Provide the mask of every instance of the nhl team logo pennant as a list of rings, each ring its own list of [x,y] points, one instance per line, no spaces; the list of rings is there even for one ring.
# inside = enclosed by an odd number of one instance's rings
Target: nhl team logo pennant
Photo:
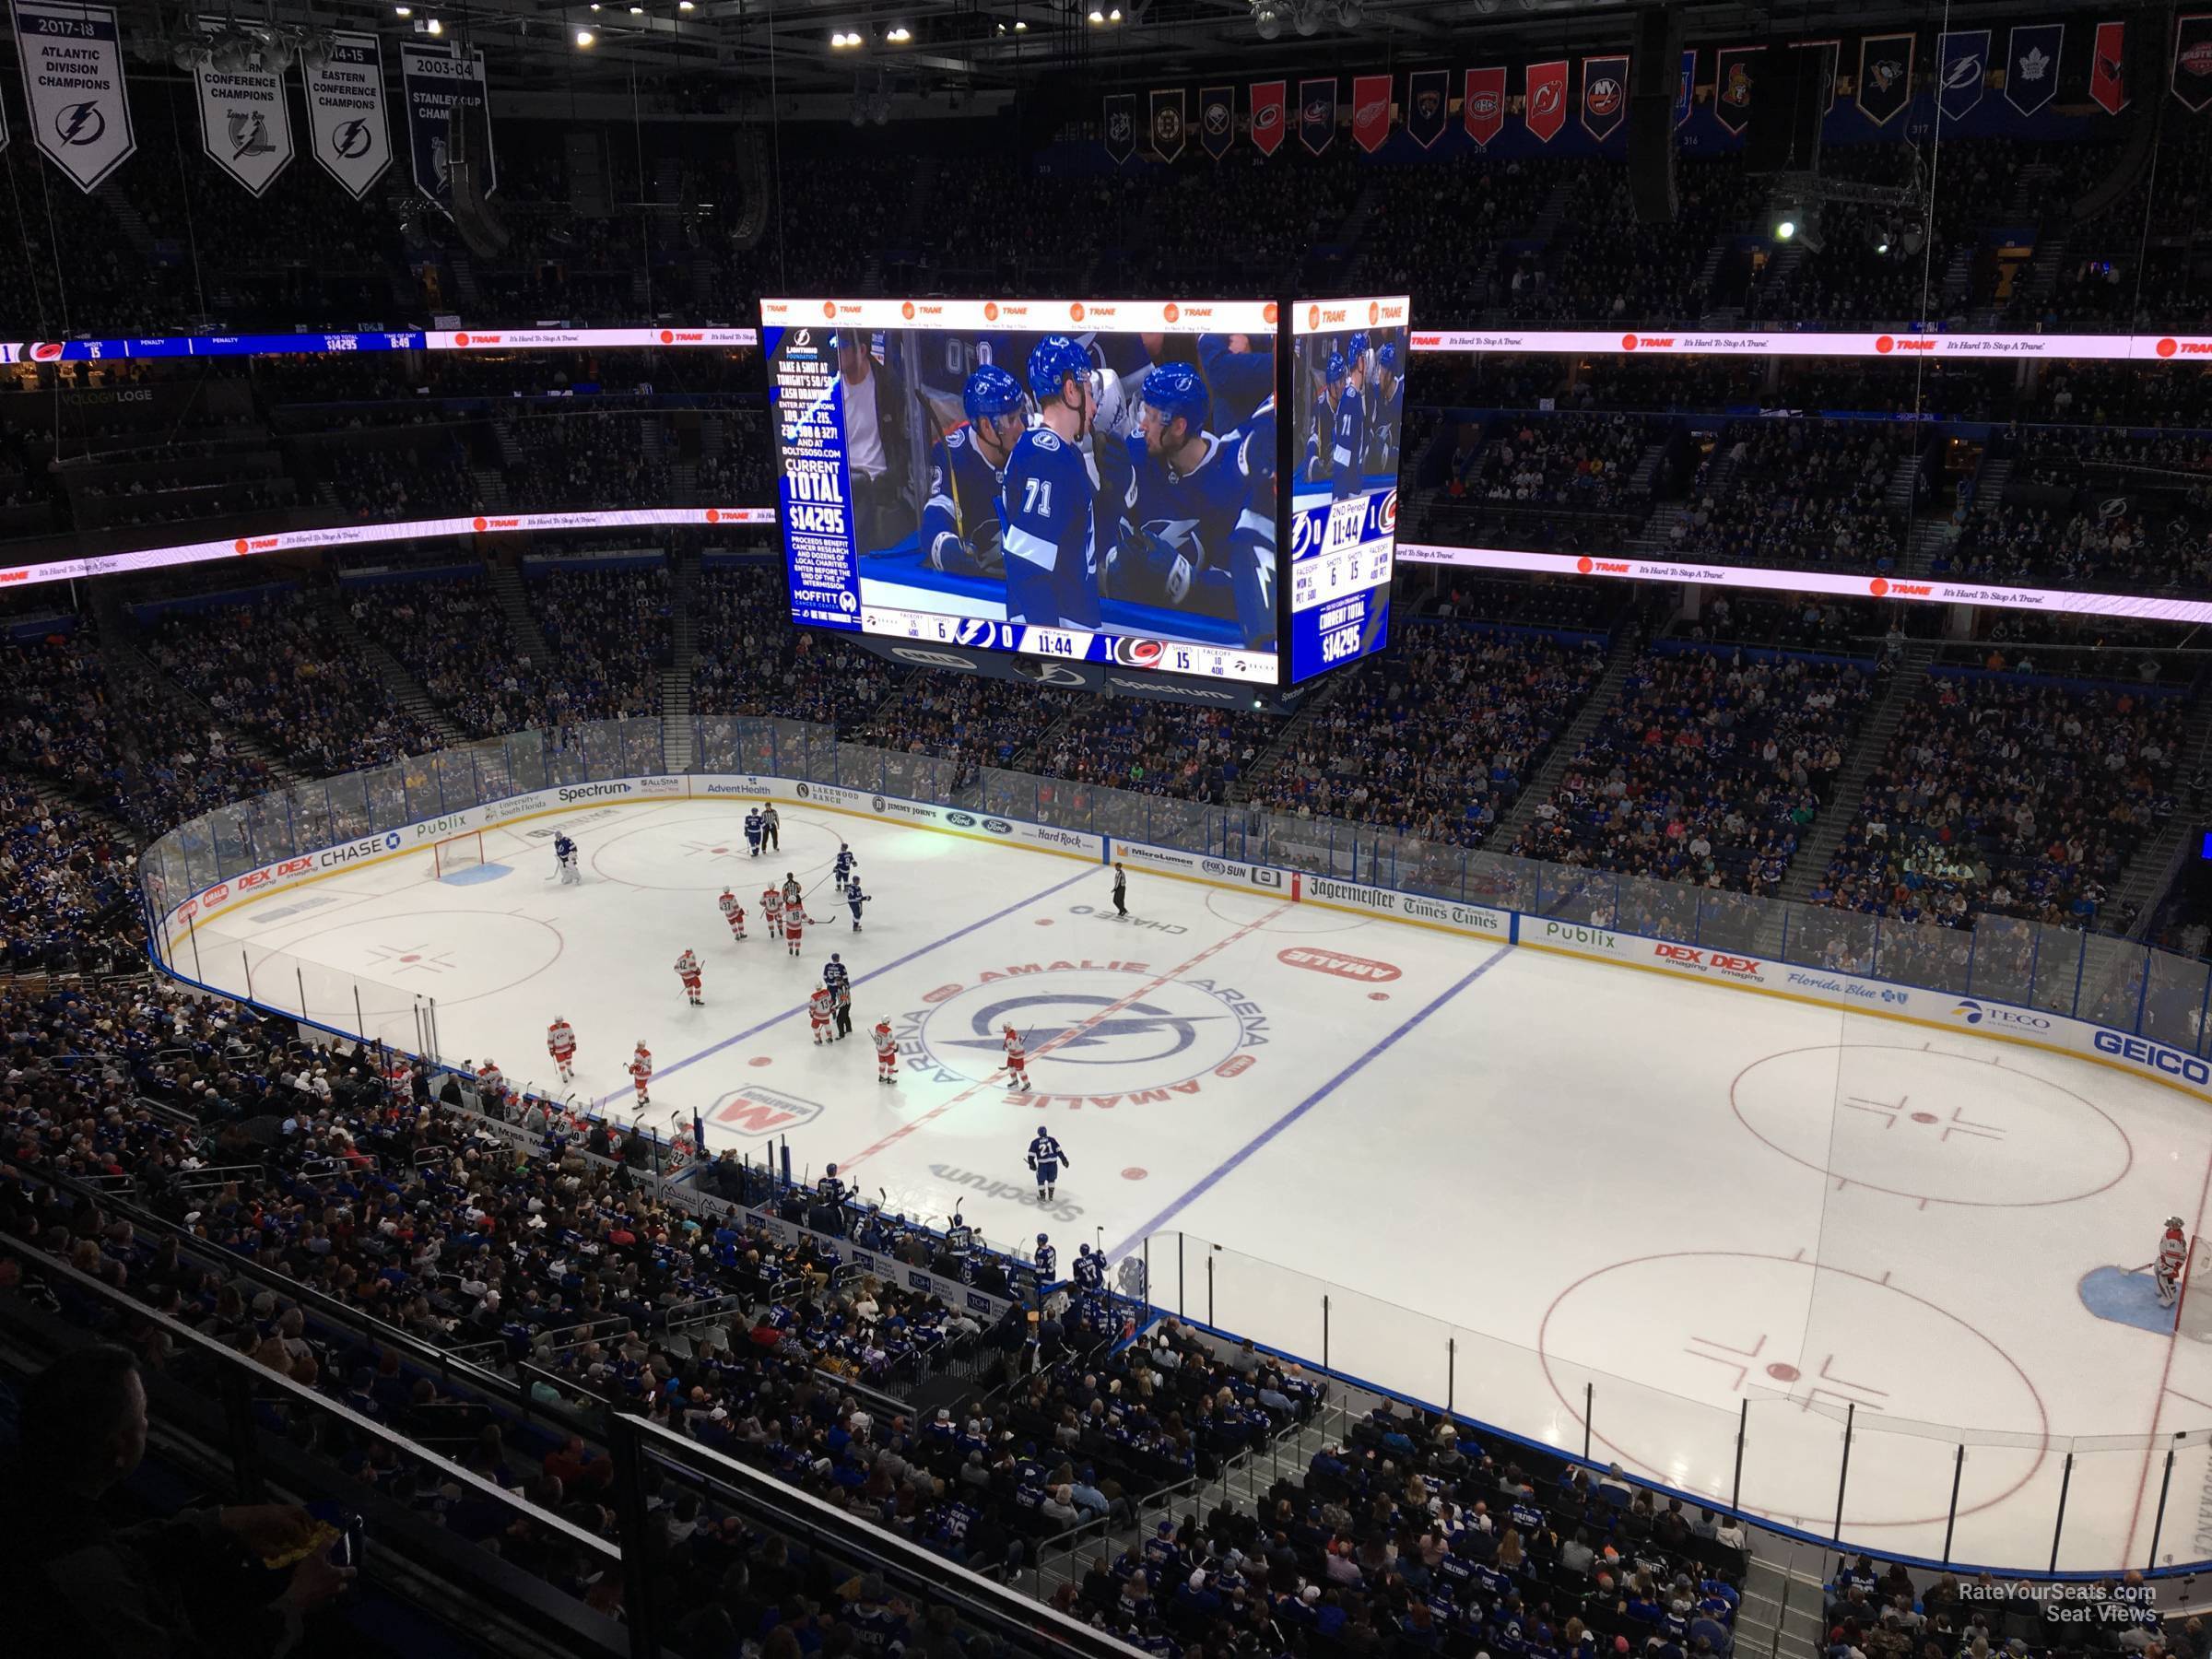
[[[1463,123],[1471,141],[1483,149],[1499,135],[1504,124],[1507,72],[1503,66],[1468,69],[1465,73],[1463,104]]]
[[[1908,107],[1916,41],[1910,33],[1866,37],[1861,40],[1859,69],[1854,98],[1859,111],[1876,126],[1885,125]]]
[[[2109,114],[2116,115],[2128,106],[2132,90],[2126,86],[2124,61],[2125,21],[2114,20],[2098,24],[2093,38],[2093,54],[2089,88],[2091,99]]]
[[[1185,93],[1181,88],[1170,90],[1153,90],[1150,94],[1150,121],[1149,131],[1153,153],[1162,161],[1172,162],[1180,158],[1185,145]]]
[[[1754,46],[1722,49],[1717,55],[1712,104],[1713,115],[1721,126],[1733,135],[1743,135],[1749,123],[1754,90],[1756,64],[1763,48]]]
[[[1944,115],[1950,120],[1960,119],[1981,103],[1989,69],[1990,29],[1949,31],[1938,37],[1938,105]]]
[[[1279,80],[1252,84],[1250,88],[1251,109],[1251,138],[1255,147],[1265,155],[1273,156],[1286,136],[1287,82]]]
[[[1318,156],[1328,148],[1334,138],[1336,124],[1337,81],[1332,77],[1301,80],[1299,89],[1300,142],[1310,153]]]
[[[1105,96],[1102,110],[1102,143],[1107,154],[1116,166],[1125,164],[1135,152],[1134,96],[1129,94]]]
[[[2171,84],[2173,94],[2192,113],[2201,113],[2212,101],[2212,14],[2194,14],[2177,18],[2174,53]]]
[[[1674,124],[1678,128],[1688,121],[1694,102],[1697,52],[1692,48],[1682,51],[1679,66],[1677,92]]]
[[[1224,86],[1202,88],[1199,95],[1200,111],[1201,146],[1217,161],[1224,157],[1234,142],[1233,88]]]
[[[135,152],[135,139],[127,99],[116,8],[72,0],[14,0],[13,13],[30,136],[37,148],[84,192],[91,192]]]
[[[2004,85],[2005,100],[2022,114],[2032,115],[2050,104],[2054,97],[2065,30],[2064,23],[2014,26],[2009,30]]]
[[[1405,124],[1407,133],[1423,149],[1432,147],[1446,128],[1450,77],[1448,69],[1415,71],[1409,76]]]
[[[1630,59],[1626,54],[1583,58],[1583,97],[1580,119],[1584,129],[1601,144],[1619,129],[1625,118]]]
[[[385,112],[380,41],[373,33],[333,33],[318,61],[301,60],[312,152],[316,162],[359,201],[382,176],[394,159]]]
[[[1569,65],[1565,59],[1527,65],[1524,71],[1524,123],[1539,142],[1549,144],[1565,125]]]
[[[1391,110],[1394,77],[1388,75],[1357,76],[1353,82],[1353,135],[1362,150],[1371,154],[1387,139],[1391,122]]]

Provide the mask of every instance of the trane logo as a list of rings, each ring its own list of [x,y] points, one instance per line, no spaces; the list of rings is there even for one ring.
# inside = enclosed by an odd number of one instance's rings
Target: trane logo
[[[1641,336],[1630,334],[1623,335],[1621,344],[1624,350],[1632,351],[1641,348],[1672,349],[1677,343],[1673,336]]]
[[[1401,978],[1401,970],[1394,965],[1369,959],[1303,947],[1290,947],[1278,952],[1277,959],[1287,965],[1331,975],[1372,983],[1387,982]]]
[[[1659,960],[1721,972],[1757,977],[1762,968],[1759,960],[1671,944],[1660,944],[1653,952]]]
[[[1900,338],[1885,335],[1876,338],[1875,347],[1877,353],[1884,354],[1900,351],[1910,352],[1935,352],[1937,343],[1932,338]]]
[[[1596,559],[1585,556],[1578,560],[1578,570],[1584,574],[1594,573],[1625,576],[1631,573],[1632,566],[1627,561]]]
[[[1349,320],[1349,309],[1335,309],[1319,308],[1318,312],[1318,323],[1323,325],[1347,324]]]
[[[1930,584],[1895,581],[1877,577],[1869,582],[1869,593],[1876,597],[1890,596],[1924,599],[1931,599],[1936,596],[1935,588]]]

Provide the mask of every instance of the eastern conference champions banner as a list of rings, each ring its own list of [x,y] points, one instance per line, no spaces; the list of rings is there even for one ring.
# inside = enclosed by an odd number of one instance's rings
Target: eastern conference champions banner
[[[400,46],[403,85],[414,179],[422,194],[442,205],[450,205],[453,192],[450,150],[453,117],[457,112],[466,124],[468,155],[479,171],[482,195],[496,191],[496,159],[492,149],[483,54],[474,51],[465,58],[449,49],[404,43]]]
[[[339,32],[331,39],[322,68],[302,65],[312,148],[315,160],[358,200],[365,195],[390,165],[392,151],[386,117],[380,43],[375,35]]]
[[[256,50],[245,69],[223,69],[206,58],[194,66],[203,147],[207,157],[254,196],[261,196],[292,159],[295,148],[282,73],[265,68],[263,53]],[[201,17],[198,28],[210,36],[225,28],[222,18]]]
[[[17,43],[33,141],[41,151],[88,194],[135,154],[135,143],[126,95],[116,12],[112,6],[41,0],[13,0]]]

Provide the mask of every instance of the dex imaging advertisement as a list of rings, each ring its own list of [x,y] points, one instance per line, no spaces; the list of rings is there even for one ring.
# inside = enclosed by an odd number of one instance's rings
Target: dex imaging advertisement
[[[1409,306],[1406,297],[1295,301],[1292,321],[1289,559],[1289,682],[1301,681],[1373,653],[1386,642],[1389,589],[1393,569]]]
[[[762,306],[794,620],[928,643],[1278,685],[1277,306],[1272,303],[769,300]]]

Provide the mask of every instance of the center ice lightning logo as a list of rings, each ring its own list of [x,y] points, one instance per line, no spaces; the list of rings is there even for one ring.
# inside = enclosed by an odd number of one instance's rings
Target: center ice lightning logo
[[[1251,1051],[1269,1041],[1266,1014],[1239,989],[1206,979],[1157,981],[1156,971],[1145,962],[1084,960],[1014,965],[984,973],[975,982],[947,984],[927,994],[929,1006],[900,1017],[898,1035],[910,1069],[931,1071],[935,1081],[955,1084],[990,1079],[1001,1065],[1004,1029],[1010,1024],[1025,1037],[1039,1093],[1028,1097],[1036,1104],[1104,1107],[1164,1102],[1171,1093],[1197,1094],[1208,1080],[1238,1077],[1255,1062]]]

